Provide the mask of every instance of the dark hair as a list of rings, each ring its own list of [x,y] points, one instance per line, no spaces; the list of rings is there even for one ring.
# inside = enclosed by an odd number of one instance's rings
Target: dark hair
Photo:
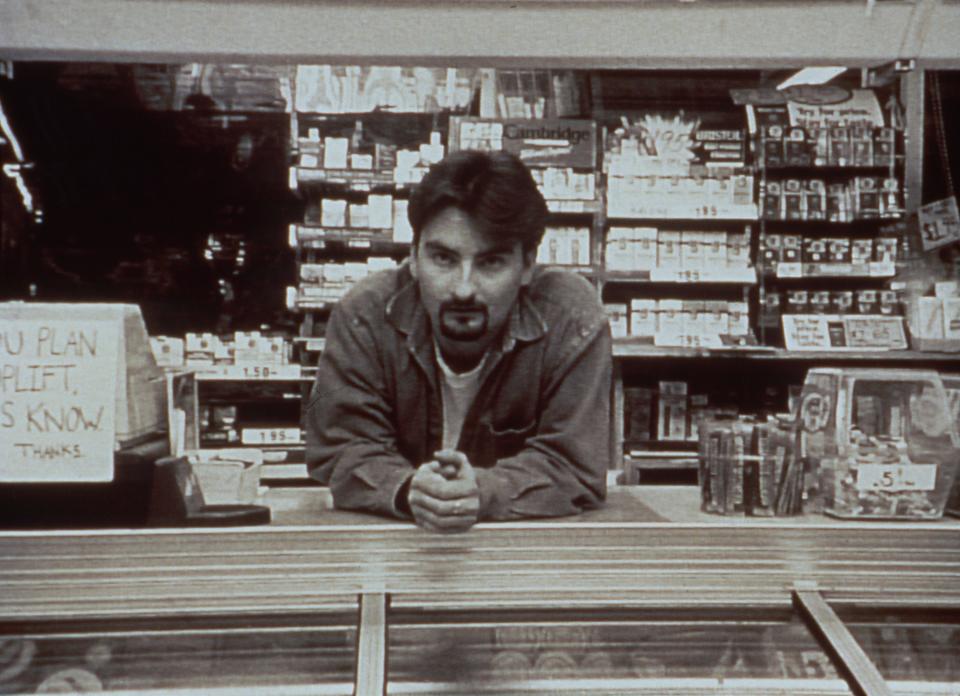
[[[414,248],[418,245],[423,228],[444,209],[454,207],[469,215],[488,233],[494,236],[519,241],[525,254],[535,250],[543,237],[547,212],[546,204],[526,165],[515,155],[505,152],[489,152],[464,150],[452,153],[432,166],[412,195],[408,207],[408,218],[412,228]]]

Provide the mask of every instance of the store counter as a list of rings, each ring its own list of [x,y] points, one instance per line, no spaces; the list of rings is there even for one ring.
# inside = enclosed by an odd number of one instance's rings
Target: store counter
[[[273,509],[273,524],[247,528],[0,532],[0,693],[34,693],[44,681],[75,669],[107,690],[131,689],[139,693],[214,693],[213,688],[242,688],[244,693],[380,693],[389,681],[391,693],[666,693],[683,681],[683,693],[847,693],[856,679],[832,640],[855,637],[897,693],[960,693],[960,521],[952,519],[921,523],[851,522],[816,516],[768,519],[727,518],[699,513],[695,487],[612,487],[607,507],[576,517],[527,522],[480,524],[465,534],[434,535],[405,522],[331,510],[329,493],[319,487],[268,491],[264,501]],[[906,640],[912,667],[892,655],[902,655]]]

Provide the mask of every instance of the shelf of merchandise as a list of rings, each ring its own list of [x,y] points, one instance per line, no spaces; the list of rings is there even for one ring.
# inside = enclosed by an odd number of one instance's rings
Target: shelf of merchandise
[[[790,351],[783,348],[753,345],[749,346],[717,348],[675,347],[656,346],[631,338],[617,338],[612,345],[614,358],[657,359],[663,358],[692,359],[710,358],[767,361],[792,361],[815,362],[820,361],[843,362],[882,362],[916,364],[960,361],[960,353],[907,350],[876,350]]]

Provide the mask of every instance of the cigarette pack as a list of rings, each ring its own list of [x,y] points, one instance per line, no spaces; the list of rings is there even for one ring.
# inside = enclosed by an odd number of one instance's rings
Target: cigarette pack
[[[858,177],[854,179],[855,205],[855,217],[859,219],[873,219],[880,217],[880,195],[877,178],[872,177]]]
[[[802,260],[802,243],[800,235],[783,235],[782,240],[781,260],[786,263],[800,263]]]
[[[886,127],[876,128],[873,134],[874,140],[874,164],[877,166],[890,166],[894,163],[895,157],[895,133],[894,129]]]
[[[788,179],[784,182],[782,207],[783,213],[783,219],[790,220],[800,220],[805,219],[804,194],[803,182],[797,179]]]
[[[879,293],[880,313],[886,315],[898,315],[902,312],[900,310],[901,304],[899,294],[894,290],[881,290]],[[945,321],[945,330],[946,328],[946,319]]]
[[[783,215],[782,210],[782,201],[783,191],[780,182],[769,181],[765,183],[762,199],[763,203],[762,208],[762,218],[770,220],[775,220],[782,219]]]
[[[877,290],[869,289],[856,292],[857,311],[861,314],[877,314],[879,311],[879,295]]]
[[[869,128],[861,126],[851,127],[850,142],[851,140],[852,164],[855,166],[863,166],[868,167],[874,165],[874,150],[873,133]]]
[[[761,237],[761,261],[763,266],[771,269],[776,267],[776,264],[782,260],[782,235],[767,233]]]
[[[826,216],[826,190],[825,183],[821,180],[808,180],[804,182],[804,197],[803,201],[805,213],[805,219],[810,220],[824,220]]]
[[[631,336],[655,336],[657,329],[657,301],[652,299],[635,298],[630,301],[630,321],[629,328]]]
[[[848,238],[829,238],[825,240],[827,247],[827,258],[830,263],[835,263],[850,264],[852,259],[851,254],[851,240]]]
[[[811,152],[807,142],[807,135],[804,129],[800,127],[791,127],[786,130],[785,137],[785,158],[787,166],[810,166],[812,162]]]
[[[807,290],[791,290],[787,292],[786,302],[787,300],[787,312],[793,314],[805,314],[809,313],[809,294]]]
[[[879,237],[874,240],[873,248],[874,250],[874,260],[880,262],[896,262],[898,257],[898,237]]]
[[[900,192],[900,187],[898,179],[891,177],[883,179],[880,195],[880,216],[883,218],[898,218],[902,216],[904,212]]]
[[[826,219],[831,222],[849,222],[852,218],[849,189],[842,183],[830,183],[827,188],[827,196]]]
[[[826,314],[830,312],[831,308],[831,295],[830,291],[813,291],[810,295],[810,305],[811,311],[815,314]]]
[[[856,266],[866,264],[873,260],[873,240],[869,239],[853,239],[851,242],[851,263]]]
[[[825,240],[820,239],[802,238],[803,249],[802,254],[802,261],[805,263],[825,263],[827,260],[827,248]]]
[[[780,292],[774,291],[766,291],[761,297],[759,322],[762,327],[769,328],[775,328],[780,326],[781,308],[781,296]]]
[[[762,142],[763,144],[762,155],[764,166],[773,168],[783,166],[784,162],[784,132],[782,126],[778,125],[769,125],[762,130]]]
[[[835,127],[830,130],[830,155],[828,164],[835,166],[846,166],[851,164],[851,157],[850,132],[848,128],[844,127]]]
[[[842,315],[851,313],[853,308],[854,296],[853,291],[836,291],[831,293],[832,310],[834,314]]]
[[[813,145],[813,165],[819,167],[828,165],[829,156],[829,128],[811,128],[809,131],[809,138]]]

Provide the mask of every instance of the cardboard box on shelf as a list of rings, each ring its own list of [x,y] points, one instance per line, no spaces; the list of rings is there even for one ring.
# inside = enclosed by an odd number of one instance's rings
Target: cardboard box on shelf
[[[657,266],[662,269],[669,270],[681,270],[681,232],[674,230],[660,230],[658,233],[658,259]]]

